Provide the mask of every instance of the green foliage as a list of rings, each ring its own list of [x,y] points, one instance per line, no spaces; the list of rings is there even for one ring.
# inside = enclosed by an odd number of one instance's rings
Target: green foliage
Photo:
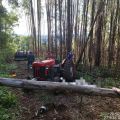
[[[5,88],[4,87],[0,87],[0,105],[6,108],[8,108],[16,105],[17,101],[16,96],[10,92]]]
[[[0,7],[0,62],[2,63],[7,60],[8,60],[7,63],[13,54],[13,51],[15,51],[14,49],[14,45],[10,43],[13,43],[13,27],[18,20],[17,14],[15,12],[11,12],[9,13],[1,4]]]
[[[18,36],[19,41],[17,42],[19,42],[18,47],[19,50],[24,50],[28,51],[29,50],[29,46],[30,38],[29,36]]]
[[[1,3],[0,6],[0,77],[11,77],[5,72],[8,72],[10,70],[15,69],[16,66],[12,64],[11,65],[7,63],[11,63],[11,61],[15,52],[15,45],[13,40],[14,36],[13,35],[13,28],[17,21],[18,20],[17,15],[16,13],[12,12],[9,13],[2,5]],[[15,120],[15,116],[14,112],[12,112],[13,108],[14,110],[17,104],[17,99],[15,95],[13,94],[5,87],[0,86],[0,120]]]
[[[10,72],[15,70],[17,67],[15,64],[7,64],[3,63],[5,64],[0,64],[0,77],[10,78],[11,76],[9,74]]]
[[[4,108],[1,106],[0,107],[0,119],[3,120],[9,120],[10,117],[8,113],[8,110]]]
[[[13,51],[9,49],[2,49],[4,50],[0,51],[0,76],[3,77],[10,77],[8,74],[9,72],[16,69],[18,67],[13,63],[12,62],[14,55],[14,51]]]
[[[18,7],[19,5],[19,0],[8,0],[9,4],[13,6],[14,7]]]
[[[13,94],[5,87],[0,86],[0,120],[16,120],[14,119],[15,117],[15,113],[12,112],[13,108],[14,110],[17,104],[17,99],[15,95]]]
[[[92,76],[86,74],[82,77],[89,83],[93,83],[94,79]]]
[[[9,75],[4,72],[0,72],[0,77],[6,78],[10,78],[10,75]]]
[[[95,84],[100,87],[110,88],[115,87],[120,87],[120,75],[119,71],[115,71],[117,70],[113,68],[111,69],[106,68],[108,67],[94,67],[90,70],[92,71],[90,73],[89,68],[84,66],[85,65],[80,65],[79,67],[79,71],[77,77],[78,78],[83,77],[86,81],[87,82],[91,84]]]
[[[0,86],[0,120],[16,120],[16,115],[15,111],[16,112],[18,113],[17,106],[17,99],[15,95],[7,88],[2,86]],[[7,72],[6,71],[15,69],[17,67],[13,64],[0,64],[0,70],[2,67],[2,72],[0,72],[0,77],[6,77],[6,78],[10,77],[10,75],[5,73]]]
[[[13,52],[14,50],[14,53],[18,50],[26,51],[24,50],[28,51],[29,49],[30,36],[22,36],[14,35],[14,36],[10,43],[9,42],[10,50],[11,48]]]
[[[17,120],[17,115],[20,114],[16,111],[13,111],[13,114],[11,111],[12,109],[11,108],[9,109],[3,108],[1,105],[0,107],[0,120]],[[16,108],[16,110],[17,110],[17,109]]]
[[[109,77],[110,78],[105,78],[103,82],[104,82],[103,86],[107,88],[118,87],[119,89],[120,85],[120,79],[111,78]]]
[[[2,49],[4,50],[0,51],[0,64],[6,63],[10,63],[11,61],[12,58],[13,60],[14,52],[10,49]]]
[[[17,15],[14,13],[12,12],[10,13],[9,14],[3,6],[0,6],[0,40],[1,44],[0,45],[0,49],[2,49],[6,47],[8,45],[9,47],[8,43],[9,45],[10,41],[12,39],[11,35],[12,37],[12,31],[13,33],[12,29],[15,24],[18,20]]]
[[[22,0],[22,6],[25,11],[27,15],[30,15],[30,4],[29,0]]]

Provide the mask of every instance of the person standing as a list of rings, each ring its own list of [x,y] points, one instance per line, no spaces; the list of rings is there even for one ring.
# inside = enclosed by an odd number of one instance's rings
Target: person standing
[[[30,67],[35,60],[35,57],[33,53],[31,51],[28,55],[27,59],[28,61],[27,65],[28,69],[29,72]]]
[[[63,60],[62,63],[61,67],[64,69],[62,74],[66,81],[67,82],[74,82],[75,80],[75,69],[73,61],[73,56],[72,52],[69,52],[67,55],[66,59]]]

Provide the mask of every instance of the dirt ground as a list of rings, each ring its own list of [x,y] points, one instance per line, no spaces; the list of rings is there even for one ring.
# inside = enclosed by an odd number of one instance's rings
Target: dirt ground
[[[20,89],[12,89],[13,92],[17,95],[19,103],[19,110],[18,119],[16,120],[120,120],[120,99],[118,98],[98,97],[84,96],[76,94],[68,93],[56,93],[58,92],[52,93],[44,91],[33,91],[26,93],[22,92],[24,91]],[[26,62],[22,62],[18,61],[20,62],[16,62],[16,64],[18,67],[16,70],[17,75],[16,78],[20,78],[24,79],[28,77],[27,76],[31,74],[30,72],[29,74],[26,68],[27,64]]]

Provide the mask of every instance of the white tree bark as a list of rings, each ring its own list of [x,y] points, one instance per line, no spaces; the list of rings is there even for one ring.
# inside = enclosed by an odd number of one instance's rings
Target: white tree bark
[[[103,88],[99,88],[95,87],[95,88],[87,86],[79,86],[68,83],[68,84],[56,82],[45,81],[41,81],[29,80],[21,79],[5,78],[0,78],[0,85],[3,85],[12,87],[23,88],[34,89],[43,90],[54,91],[58,90],[61,91],[65,92],[63,91],[68,91],[78,93],[83,95],[96,96],[111,97],[120,97],[120,95],[119,95],[114,91],[111,89]]]

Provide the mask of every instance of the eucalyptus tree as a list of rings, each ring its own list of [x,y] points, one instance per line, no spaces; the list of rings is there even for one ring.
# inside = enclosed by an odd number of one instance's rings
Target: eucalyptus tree
[[[90,42],[89,45],[90,43],[89,47],[88,56],[89,59],[90,71],[91,69],[93,58],[93,51],[94,53],[93,46],[93,29],[92,29],[90,38]],[[90,15],[91,15],[90,25],[92,28],[93,19],[94,21],[95,9],[95,0],[92,0],[91,5],[91,11]]]
[[[31,41],[32,39],[31,43],[33,52],[37,55],[35,56],[39,56],[40,54],[41,49],[42,51],[41,47],[42,49],[41,45],[42,47],[41,42],[41,11],[42,9],[41,4],[41,0],[33,1],[35,0],[22,0],[22,6],[27,17],[29,29],[29,31],[31,35]]]
[[[117,29],[117,36],[116,34],[117,40],[117,48],[116,61],[116,65],[118,69],[120,66],[120,14],[118,14],[118,18],[117,25],[118,26]],[[118,0],[117,1],[118,6],[119,4],[118,11],[120,11],[120,1]]]
[[[54,9],[55,13],[54,11],[55,15],[55,45],[56,57],[57,59],[57,52],[58,54],[57,49],[57,43],[58,45],[57,40],[57,8],[58,0],[55,0],[55,8],[54,6],[55,10]]]
[[[63,48],[62,46],[63,42],[62,29],[62,15],[63,11],[62,10],[62,6],[63,0],[58,0],[59,8],[59,29],[60,43],[60,60],[62,60]]]
[[[42,51],[41,46],[42,48],[41,43],[41,0],[37,0],[37,15],[38,27],[37,25],[38,30],[37,35],[38,33],[38,57],[40,54],[41,49]]]
[[[111,6],[112,4],[115,6],[112,6],[111,11],[111,17],[110,21],[111,19],[110,26],[110,31],[109,40],[108,55],[108,66],[111,67],[112,66],[114,61],[115,56],[114,52],[115,54],[115,37],[116,35],[117,21],[119,13],[118,10],[119,12],[119,0],[116,1],[118,2],[111,1]]]
[[[111,67],[115,64],[119,64],[120,55],[120,45],[119,38],[120,38],[119,34],[120,30],[119,27],[120,17],[119,13],[120,9],[120,0],[112,0],[114,1],[106,0],[46,0],[45,2],[47,14],[46,13],[47,19],[48,32],[47,51],[49,51],[55,53],[56,57],[60,55],[60,60],[61,59],[66,56],[66,53],[72,50],[73,50],[75,55],[76,67],[81,62],[91,66],[92,67],[93,65],[98,66],[102,65]],[[41,0],[37,0],[37,11],[35,16],[35,11],[32,11],[32,5],[34,9],[35,7],[32,3],[30,6],[30,2],[31,1],[27,0],[29,4],[29,8],[28,10],[30,14],[30,23],[31,33],[34,39],[33,45],[36,50],[40,51],[41,49],[41,18],[42,20],[41,13]],[[37,22],[35,21],[36,17],[37,15]]]
[[[95,58],[95,66],[100,66],[101,58],[101,52],[102,38],[103,24],[103,17],[104,5],[104,1],[102,0],[97,4],[99,4],[98,7],[101,8],[102,8],[102,10],[101,14],[99,14],[98,18],[97,16],[96,27],[95,25],[96,29],[95,33],[96,37],[96,45]]]
[[[72,44],[72,29],[71,16],[72,16],[71,13],[71,8],[72,0],[67,0],[67,37],[66,42],[67,52],[70,52],[72,49],[71,42]]]

